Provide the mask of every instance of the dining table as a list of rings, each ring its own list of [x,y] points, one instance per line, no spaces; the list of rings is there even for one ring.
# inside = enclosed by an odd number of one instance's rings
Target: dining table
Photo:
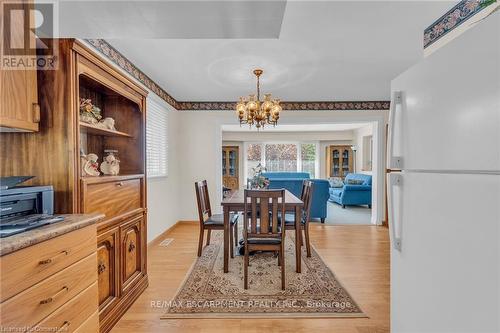
[[[244,190],[234,190],[228,194],[222,201],[221,204],[223,208],[224,224],[224,266],[223,264],[224,273],[228,272],[229,253],[230,239],[229,241],[230,229],[230,225],[229,221],[231,212],[240,212],[244,211]],[[296,272],[301,273],[301,247],[300,238],[301,227],[300,222],[302,218],[303,201],[288,190],[285,190],[285,212],[294,212],[295,218],[295,245],[296,267]],[[281,209],[282,202],[278,202],[278,209]]]

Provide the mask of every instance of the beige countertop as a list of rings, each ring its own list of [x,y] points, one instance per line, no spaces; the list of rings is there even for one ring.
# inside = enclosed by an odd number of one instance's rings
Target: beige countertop
[[[48,240],[75,230],[77,230],[96,223],[104,218],[104,214],[59,214],[65,217],[64,221],[41,227],[0,239],[0,257],[35,244]]]

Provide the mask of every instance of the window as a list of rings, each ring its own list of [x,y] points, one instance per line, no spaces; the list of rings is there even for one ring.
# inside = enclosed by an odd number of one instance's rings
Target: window
[[[317,177],[318,164],[317,155],[317,143],[306,142],[300,143],[278,143],[270,142],[268,143],[248,143],[247,147],[245,164],[247,177],[253,177],[252,168],[256,167],[259,163],[266,167],[267,171],[272,172],[284,171],[285,172],[292,172],[301,171],[309,173],[311,178]]]
[[[168,173],[168,121],[167,109],[151,98],[148,98],[147,104],[146,139],[147,174],[148,177],[166,177]]]
[[[301,147],[301,169],[303,172],[307,172],[309,173],[311,178],[315,178],[316,176],[316,144],[312,143],[302,143],[300,147]]]
[[[297,144],[265,144],[265,162],[264,164],[267,170],[271,172],[282,171],[297,171]]]
[[[262,145],[260,144],[248,144],[247,149],[247,158],[246,162],[247,168],[247,177],[252,177],[254,176],[251,168],[255,168],[260,162],[261,164],[262,155],[261,157],[262,149],[261,151]]]

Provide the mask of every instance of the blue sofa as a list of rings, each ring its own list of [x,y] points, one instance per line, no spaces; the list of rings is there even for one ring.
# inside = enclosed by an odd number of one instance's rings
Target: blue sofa
[[[269,189],[279,189],[284,188],[288,190],[296,196],[300,198],[302,189],[302,184],[304,179],[310,179],[309,173],[305,172],[265,172],[261,174],[270,180]],[[319,218],[323,224],[327,215],[327,203],[329,196],[329,181],[322,179],[312,179],[313,183],[313,188],[312,201],[310,211],[310,218]]]
[[[371,208],[372,196],[372,176],[364,174],[350,173],[345,177],[343,186],[339,188],[330,187],[329,192],[329,201],[334,202],[340,204],[344,209],[346,205],[368,205],[369,208]],[[359,180],[362,183],[358,185],[348,184],[348,180]]]

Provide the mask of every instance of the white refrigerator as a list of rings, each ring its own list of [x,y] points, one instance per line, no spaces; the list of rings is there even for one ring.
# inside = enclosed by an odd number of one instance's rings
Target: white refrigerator
[[[500,64],[500,13],[497,12],[474,26],[393,80],[391,85],[392,95],[388,141],[388,211],[391,242],[391,332],[399,333],[404,332],[500,332]]]

